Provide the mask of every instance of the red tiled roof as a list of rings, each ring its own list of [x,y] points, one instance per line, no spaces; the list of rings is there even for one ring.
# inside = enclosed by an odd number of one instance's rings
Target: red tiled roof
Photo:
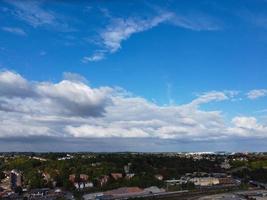
[[[114,178],[116,180],[120,178],[122,178],[122,174],[120,173],[111,173],[112,178]]]

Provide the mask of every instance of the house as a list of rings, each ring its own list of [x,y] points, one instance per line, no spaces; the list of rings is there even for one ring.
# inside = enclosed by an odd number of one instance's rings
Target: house
[[[133,173],[129,173],[125,175],[125,178],[129,180],[130,179],[131,179],[136,175]]]
[[[85,182],[84,185],[85,188],[89,188],[94,187],[94,184],[91,182]]]
[[[110,174],[113,179],[116,180],[117,180],[123,177],[122,173],[112,173]]]
[[[105,185],[105,183],[106,185],[109,179],[109,176],[105,175],[101,176],[99,179],[99,183],[101,187]]]
[[[83,181],[88,181],[89,176],[85,174],[80,174],[80,180]]]
[[[14,169],[10,172],[10,188],[13,190],[17,188],[17,187],[21,187],[22,185],[22,176],[21,172],[18,171]]]
[[[130,173],[130,169],[131,163],[128,163],[128,164],[124,166],[124,170],[125,174],[126,174]]]
[[[30,191],[29,192],[29,197],[32,198],[38,198],[42,197],[47,196],[50,189],[48,188],[41,188],[39,189],[33,189]]]
[[[165,180],[166,185],[169,186],[180,185],[181,181],[180,183],[180,180],[175,179],[171,179],[169,180]]]
[[[75,182],[74,185],[76,189],[82,189],[89,188],[94,186],[92,182]]]
[[[75,182],[75,178],[76,178],[75,174],[71,174],[70,176],[69,174],[69,181],[73,183]]]
[[[42,175],[43,179],[47,182],[51,181],[51,177],[49,173],[43,172]]]
[[[158,180],[162,181],[163,180],[163,176],[160,174],[156,174],[154,177]]]
[[[91,163],[91,166],[94,167],[100,166],[102,164],[99,162],[95,162],[97,163]]]
[[[220,167],[224,169],[230,169],[231,167],[230,162],[229,164],[229,160],[225,160],[225,161],[221,163]]]
[[[45,162],[46,161],[48,160],[46,159],[41,157],[33,156],[32,159],[33,159]]]
[[[64,157],[58,158],[59,161],[65,160],[69,160],[73,158],[73,156],[69,154],[68,154]]]

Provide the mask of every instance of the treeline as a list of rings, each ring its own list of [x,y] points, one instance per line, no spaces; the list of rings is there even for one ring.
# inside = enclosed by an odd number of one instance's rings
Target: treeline
[[[233,173],[234,176],[237,177],[238,177],[244,181],[242,182],[248,183],[250,179],[251,180],[256,181],[263,183],[267,183],[267,169],[262,168],[252,169],[246,168],[239,171]]]

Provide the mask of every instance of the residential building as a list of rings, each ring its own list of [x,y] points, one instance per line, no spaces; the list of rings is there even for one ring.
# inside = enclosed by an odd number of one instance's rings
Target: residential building
[[[116,180],[117,180],[123,177],[122,173],[112,173],[110,174],[113,179]]]
[[[75,174],[71,174],[70,176],[69,174],[69,181],[73,183],[75,182],[75,178],[76,178]]]
[[[83,181],[88,181],[89,176],[85,174],[80,174],[80,180]]]
[[[158,180],[162,181],[163,180],[163,176],[160,174],[156,174],[154,177]]]
[[[101,176],[99,179],[99,183],[101,187],[105,185],[105,183],[106,185],[109,179],[109,176],[105,175]]]
[[[17,187],[21,187],[22,185],[22,176],[21,172],[20,172],[16,170],[12,170],[10,173],[10,188],[13,190],[17,188]]]
[[[134,177],[136,175],[133,173],[129,173],[125,175],[126,180],[127,179],[130,179]]]

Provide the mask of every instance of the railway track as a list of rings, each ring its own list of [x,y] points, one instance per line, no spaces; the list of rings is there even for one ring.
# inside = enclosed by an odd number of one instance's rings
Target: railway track
[[[120,200],[132,199],[149,200],[172,200],[176,199],[183,200],[193,200],[205,195],[210,195],[214,194],[223,193],[227,192],[240,190],[241,189],[237,186],[233,187],[234,186],[229,187],[221,187],[213,188],[215,187],[198,189],[197,190],[191,191],[186,190],[182,191],[171,192],[167,192],[156,194],[148,194],[140,196],[135,196],[120,198],[115,198],[113,199]]]

